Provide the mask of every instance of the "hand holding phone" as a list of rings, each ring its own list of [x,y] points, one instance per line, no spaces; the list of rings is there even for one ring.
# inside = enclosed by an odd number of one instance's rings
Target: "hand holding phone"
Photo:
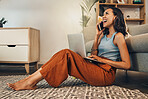
[[[103,25],[103,20],[101,23],[97,25],[99,31],[100,31],[104,28]]]
[[[98,23],[97,27],[100,32],[104,27],[103,26],[103,18],[100,16],[98,16],[98,21],[99,25]]]

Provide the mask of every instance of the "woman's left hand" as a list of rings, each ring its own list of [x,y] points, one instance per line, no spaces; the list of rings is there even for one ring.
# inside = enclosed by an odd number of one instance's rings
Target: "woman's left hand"
[[[90,55],[92,56],[88,56],[88,58],[96,59],[98,61],[102,63],[104,63],[104,59],[96,55]]]

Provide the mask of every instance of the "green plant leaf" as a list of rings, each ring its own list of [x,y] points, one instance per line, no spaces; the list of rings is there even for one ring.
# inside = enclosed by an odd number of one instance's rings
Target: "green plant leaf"
[[[82,22],[81,22],[83,27],[86,27],[88,22],[89,22],[89,21],[91,17],[91,13],[90,12],[92,8],[95,4],[95,3],[99,1],[104,1],[102,0],[82,0],[82,3],[80,4],[82,11]]]
[[[0,23],[3,24],[7,23],[7,22],[4,17],[2,19],[1,17]]]
[[[93,1],[89,9],[90,12],[92,8],[98,1],[101,1],[99,0],[93,0]]]
[[[5,20],[4,16],[0,21],[1,23]]]
[[[8,22],[6,20],[2,22],[4,23],[1,24],[4,24]]]

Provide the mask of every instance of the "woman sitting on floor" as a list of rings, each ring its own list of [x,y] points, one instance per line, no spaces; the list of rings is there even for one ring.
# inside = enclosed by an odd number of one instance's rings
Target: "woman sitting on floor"
[[[95,37],[94,42],[92,49],[92,55],[88,57],[94,59],[95,59],[103,64],[99,64],[93,63],[85,59],[76,53],[68,49],[66,49],[62,50],[57,53],[46,63],[38,70],[34,73],[26,78],[15,83],[7,83],[8,86],[14,90],[23,90],[36,89],[37,87],[37,83],[43,79],[47,81],[50,86],[57,87],[65,80],[67,79],[68,75],[70,75],[80,79],[85,82],[91,85],[98,86],[104,86],[113,84],[113,83],[115,79],[116,68],[127,69],[131,68],[130,67],[130,60],[128,51],[124,37],[126,34],[126,29],[123,14],[120,9],[116,8],[109,8],[105,10],[103,18],[103,25],[104,29],[100,31],[99,31],[97,27],[97,32]]]

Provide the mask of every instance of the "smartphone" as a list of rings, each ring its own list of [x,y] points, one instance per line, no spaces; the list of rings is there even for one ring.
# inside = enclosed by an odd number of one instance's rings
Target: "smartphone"
[[[98,25],[97,26],[99,31],[100,31],[104,28],[103,25],[103,21]]]

